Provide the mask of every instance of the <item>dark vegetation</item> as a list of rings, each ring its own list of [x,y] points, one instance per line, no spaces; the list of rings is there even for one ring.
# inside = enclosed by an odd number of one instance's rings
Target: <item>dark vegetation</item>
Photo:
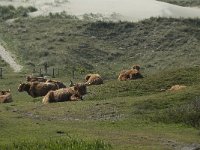
[[[9,6],[0,6],[0,20],[4,20],[13,19],[19,17],[28,17],[28,13],[32,12],[37,11],[37,9],[31,6],[27,7],[28,8],[21,7],[15,8],[15,7],[11,5]]]
[[[161,1],[173,4],[183,6],[190,6],[191,7],[200,6],[200,1],[198,0],[158,0]]]

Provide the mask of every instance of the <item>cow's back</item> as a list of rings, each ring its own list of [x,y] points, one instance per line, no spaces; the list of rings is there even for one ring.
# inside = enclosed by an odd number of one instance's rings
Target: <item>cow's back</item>
[[[53,91],[58,89],[58,86],[56,84],[43,82],[34,82],[31,86],[29,92],[30,90],[31,95],[34,97],[45,96],[49,91],[53,90]]]
[[[74,92],[73,88],[63,88],[53,91],[49,91],[43,99],[43,102],[44,104],[56,102],[60,102],[69,101],[71,97],[74,93]]]

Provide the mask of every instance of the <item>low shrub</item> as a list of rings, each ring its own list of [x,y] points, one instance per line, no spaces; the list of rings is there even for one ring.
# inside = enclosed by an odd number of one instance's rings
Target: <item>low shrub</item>
[[[156,122],[173,123],[182,123],[198,128],[200,127],[200,98],[197,98],[188,104],[180,105],[182,106],[177,106],[170,108],[167,109],[160,113],[156,113],[153,118],[152,120],[156,121]]]

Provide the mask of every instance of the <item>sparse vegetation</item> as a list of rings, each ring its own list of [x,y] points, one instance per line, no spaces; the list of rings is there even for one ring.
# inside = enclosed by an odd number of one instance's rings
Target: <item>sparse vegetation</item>
[[[19,19],[8,26],[6,23],[1,23],[0,28],[0,37],[8,44],[8,48],[18,55],[20,62],[29,68],[38,67],[46,63],[50,66],[58,67],[59,66],[61,70],[70,70],[68,69],[64,69],[74,66],[79,70],[94,71],[100,73],[108,78],[116,77],[118,73],[121,69],[126,68],[134,63],[139,63],[148,73],[160,70],[164,70],[172,68],[178,68],[183,66],[190,67],[199,66],[200,64],[198,57],[200,54],[199,46],[200,47],[199,29],[200,19],[183,19],[161,18],[153,18],[136,23],[122,22],[117,23],[107,22],[92,22],[82,21],[70,16],[56,14],[45,17],[40,17],[28,19]]]

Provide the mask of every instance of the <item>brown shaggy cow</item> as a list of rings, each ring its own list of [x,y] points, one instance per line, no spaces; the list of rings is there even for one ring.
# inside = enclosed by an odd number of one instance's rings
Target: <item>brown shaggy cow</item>
[[[12,102],[12,97],[10,91],[10,90],[6,91],[0,91],[0,103],[7,103]]]
[[[121,71],[118,77],[119,82],[120,81],[123,81],[135,79],[143,78],[143,77],[139,71],[140,70],[135,69],[131,69],[129,70],[125,70]]]
[[[49,79],[51,80],[47,80],[46,83],[53,83],[55,84],[60,88],[58,89],[62,88],[66,88],[66,87],[63,83],[59,81],[53,80]]]
[[[35,98],[36,97],[44,96],[51,90],[55,90],[59,89],[58,85],[53,83],[39,82],[29,82],[27,83],[20,83],[19,88],[18,86],[18,91],[21,92],[25,91],[31,96]]]
[[[175,85],[173,86],[169,89],[166,91],[178,91],[186,88],[186,86],[184,85]]]
[[[140,71],[140,65],[136,64],[137,65],[133,65],[133,67],[131,69],[127,70],[125,70],[121,71],[118,77],[118,80],[123,81],[130,80],[134,79],[143,78],[143,77],[140,72],[139,69]]]
[[[42,82],[46,82],[48,80],[43,77],[39,77],[27,76],[26,79],[27,82],[37,82],[35,81]]]
[[[85,84],[88,85],[96,85],[103,84],[103,80],[101,76],[98,74],[87,74],[85,77],[85,82],[86,80]]]
[[[140,65],[136,64],[137,65],[133,65],[132,69],[135,69],[139,71],[140,69]]]
[[[55,102],[56,102],[73,101],[81,99],[82,101],[82,96],[86,94],[87,92],[86,85],[84,84],[76,84],[75,86],[67,88],[63,88],[55,91],[49,91],[45,97],[43,99],[43,103],[45,104]]]

